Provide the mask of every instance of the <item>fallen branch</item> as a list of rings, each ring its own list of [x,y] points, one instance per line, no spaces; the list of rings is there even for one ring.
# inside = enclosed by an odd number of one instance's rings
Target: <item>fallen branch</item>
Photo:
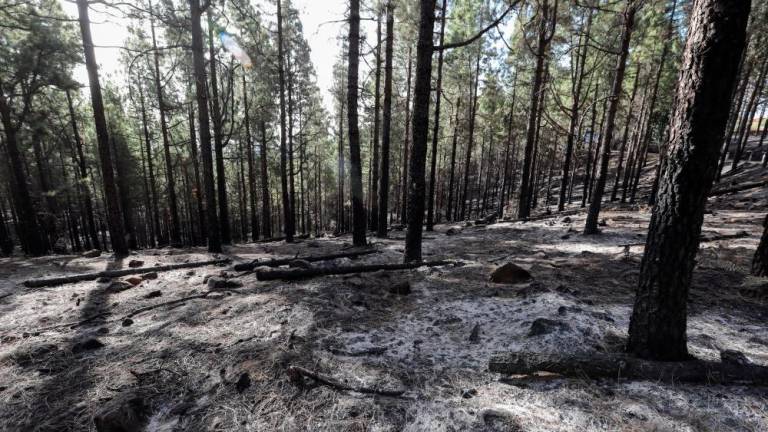
[[[453,261],[440,260],[434,261],[393,264],[382,264],[356,265],[320,268],[277,270],[258,270],[256,273],[257,279],[262,281],[273,280],[297,280],[320,276],[348,274],[372,272],[382,270],[387,271],[412,269],[424,266],[431,267],[452,264]]]
[[[133,268],[117,270],[112,270],[46,279],[34,279],[28,280],[23,283],[26,287],[33,288],[53,286],[84,281],[95,280],[102,277],[112,278],[129,275],[182,269],[199,267],[211,265],[225,264],[229,262],[229,258],[198,262],[174,264],[160,266],[150,267]]]
[[[287,374],[290,380],[294,383],[299,384],[303,383],[302,377],[307,377],[312,379],[319,383],[341,390],[350,391],[367,394],[374,394],[393,397],[400,396],[405,393],[405,390],[389,390],[360,386],[353,386],[342,382],[329,376],[324,375],[298,366],[289,366],[287,370]]]
[[[337,259],[340,258],[353,258],[379,252],[376,250],[364,250],[362,251],[332,254],[320,256],[297,257],[273,259],[265,261],[261,261],[255,260],[248,263],[241,263],[234,266],[234,271],[250,271],[259,266],[276,267],[287,265],[296,260],[303,260],[309,262],[314,262]]]
[[[715,235],[717,236],[707,237],[705,236],[701,237],[699,243],[705,243],[723,240],[742,238],[748,237],[750,234],[745,231],[740,231],[740,232],[733,234]],[[639,242],[635,243],[623,244],[617,246],[626,248],[633,246],[643,246],[647,243],[643,242]]]
[[[709,193],[708,197],[714,197],[723,195],[742,191],[761,187],[768,186],[768,180],[764,180],[758,182],[746,183],[732,187],[718,190],[714,190]]]
[[[279,237],[275,237],[258,240],[257,240],[252,243],[268,243],[273,242],[284,241],[285,240],[285,236],[281,236]],[[294,240],[302,240],[310,238],[309,234],[300,234],[302,235],[298,235],[294,236]]]
[[[489,371],[511,375],[526,375],[541,371],[559,374],[564,376],[597,378],[601,377],[672,382],[711,383],[739,383],[753,385],[768,385],[768,367],[751,364],[743,364],[725,361],[715,362],[694,359],[686,361],[670,362],[659,362],[640,359],[623,354],[609,354],[599,353],[564,355],[517,352],[499,354],[492,357],[489,363]]]

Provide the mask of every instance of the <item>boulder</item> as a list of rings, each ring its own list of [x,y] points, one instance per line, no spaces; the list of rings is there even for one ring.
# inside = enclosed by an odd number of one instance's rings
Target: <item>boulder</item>
[[[133,286],[136,286],[143,282],[143,278],[140,276],[131,276],[125,279],[125,281],[129,283]]]
[[[109,291],[114,292],[120,292],[124,291],[133,287],[134,285],[126,281],[114,281],[108,285],[106,289]]]
[[[150,272],[142,275],[142,278],[145,280],[153,280],[158,278],[158,273],[156,272]]]
[[[162,292],[159,290],[154,290],[156,291],[152,291],[144,296],[146,299],[154,298],[162,296]]]
[[[134,322],[131,318],[125,318],[122,322],[122,326],[125,327],[131,326]]]
[[[238,281],[225,279],[220,277],[212,276],[207,279],[207,285],[209,289],[218,289],[237,288],[242,286],[242,283]]]
[[[529,271],[513,263],[507,263],[493,270],[490,276],[490,281],[496,283],[501,283],[514,284],[528,281],[532,279],[532,277]]]
[[[144,265],[144,261],[140,260],[130,260],[128,264],[129,267],[132,268],[136,268],[141,267]]]

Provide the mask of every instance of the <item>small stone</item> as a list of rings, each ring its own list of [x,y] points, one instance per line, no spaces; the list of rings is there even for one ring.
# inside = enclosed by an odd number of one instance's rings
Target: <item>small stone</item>
[[[477,390],[473,388],[468,388],[470,389],[463,389],[461,393],[462,398],[467,399],[471,398],[477,395],[478,391]]]
[[[558,315],[563,316],[565,316],[567,312],[567,308],[564,306],[560,306],[558,309]]]
[[[100,250],[96,249],[92,249],[83,253],[81,256],[85,258],[95,258],[101,256],[102,252]]]
[[[242,286],[241,282],[234,280],[230,280],[224,279],[220,277],[212,276],[214,277],[209,277],[206,283],[209,289],[220,289],[237,288]]]
[[[108,291],[117,292],[121,292],[131,288],[135,286],[130,283],[126,281],[113,281],[107,288]]]
[[[573,222],[572,221],[571,217],[567,216],[563,218],[562,217],[561,222],[565,224],[569,224]]]
[[[248,388],[251,384],[251,380],[249,375],[246,371],[240,375],[239,380],[235,383],[235,387],[238,393],[241,393]]]
[[[144,265],[144,261],[140,260],[130,260],[128,264],[129,267],[132,268],[136,268],[141,267]]]
[[[601,219],[603,220],[600,220],[598,224],[599,226],[603,226],[603,227],[608,225],[606,219]]]
[[[142,278],[145,280],[153,280],[158,278],[158,273],[156,272],[150,272],[142,275]]]
[[[97,339],[93,338],[88,339],[84,340],[73,345],[72,350],[73,353],[76,354],[88,351],[99,349],[105,346],[102,342]]]
[[[297,259],[293,260],[288,264],[289,268],[297,268],[308,269],[312,267],[312,264],[308,261],[300,259]]]
[[[148,299],[162,296],[162,292],[159,290],[155,290],[145,295],[144,297]]]
[[[390,293],[398,295],[409,295],[412,291],[411,286],[409,281],[403,281],[390,286],[389,291]]]
[[[514,284],[529,281],[532,277],[529,271],[513,263],[506,263],[493,271],[490,277],[490,281],[496,283],[503,283]]]
[[[134,322],[131,318],[127,318],[122,321],[122,326],[125,327],[131,326]]]
[[[191,270],[186,273],[186,276],[193,276],[197,273],[193,270]]]
[[[449,228],[446,232],[446,235],[449,236],[460,234],[463,231],[459,228],[451,227],[453,228]]]
[[[545,318],[536,318],[531,325],[528,335],[530,337],[548,334],[558,331],[570,330],[571,326],[562,321],[557,320],[553,320]]]
[[[140,284],[143,280],[143,278],[139,276],[132,276],[125,279],[125,281],[129,283],[133,286],[136,286]]]

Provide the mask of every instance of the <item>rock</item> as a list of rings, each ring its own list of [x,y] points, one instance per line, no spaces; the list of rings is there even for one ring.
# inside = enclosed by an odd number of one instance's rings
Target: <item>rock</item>
[[[101,348],[105,346],[102,342],[97,339],[93,338],[89,338],[79,342],[73,345],[72,349],[72,353],[76,354],[81,353],[87,351],[92,351]]]
[[[564,306],[560,306],[558,309],[558,315],[563,316],[565,316],[567,312],[567,308]]]
[[[558,331],[570,330],[570,325],[562,321],[557,320],[553,320],[545,318],[536,318],[531,325],[528,335],[530,337],[548,334]]]
[[[606,219],[601,219],[603,220],[600,220],[598,224],[599,226],[603,226],[603,227],[608,225]]]
[[[506,263],[493,271],[490,277],[490,281],[496,283],[503,283],[514,284],[529,281],[532,277],[529,271],[513,263]]]
[[[461,228],[457,228],[453,227],[451,228],[450,228],[446,231],[446,235],[450,236],[459,234],[462,232]]]
[[[112,281],[112,279],[108,277],[100,277],[95,281],[98,283],[108,283]]]
[[[125,318],[122,322],[122,326],[125,327],[131,326],[134,322],[131,318]]]
[[[130,283],[126,281],[115,281],[108,285],[106,289],[109,291],[114,292],[121,292],[131,288],[135,286]]]
[[[305,260],[300,259],[296,259],[289,262],[288,267],[291,268],[297,268],[308,269],[312,267],[311,263]]]
[[[250,375],[246,372],[245,372],[240,375],[239,380],[235,383],[235,387],[238,393],[242,393],[245,390],[250,387],[251,383]]]
[[[569,224],[572,223],[572,218],[568,216],[567,216],[563,218],[562,217],[561,222],[565,224]]]
[[[512,413],[504,410],[492,409],[485,409],[479,414],[485,426],[483,430],[491,432],[501,431],[508,432],[522,432],[524,430],[518,418]]]
[[[154,290],[156,291],[152,291],[144,296],[144,298],[151,299],[149,298],[154,298],[162,296],[162,292],[159,290]]]
[[[129,283],[133,286],[136,286],[143,282],[143,278],[140,276],[132,276],[125,279],[125,281]]]
[[[390,293],[398,295],[409,295],[412,291],[411,286],[409,281],[403,281],[390,286],[389,291]]]
[[[101,250],[96,249],[92,249],[85,252],[81,255],[82,257],[87,258],[95,258],[101,256],[102,253]]]
[[[150,408],[142,397],[129,393],[124,395],[120,395],[104,404],[94,417],[94,422],[97,432],[120,432],[139,431],[143,430],[151,414]]]
[[[130,260],[128,264],[129,267],[132,268],[136,268],[141,267],[144,265],[144,261],[140,260]]]
[[[241,282],[234,280],[228,280],[220,277],[212,276],[207,279],[207,285],[209,289],[220,289],[237,288],[242,286]]]
[[[471,398],[477,395],[478,391],[477,390],[473,388],[468,388],[470,389],[462,389],[461,396],[462,398],[467,399]]]
[[[158,273],[156,272],[150,272],[142,275],[142,278],[145,280],[153,280],[158,278]]]
[[[476,323],[471,332],[469,338],[470,343],[478,343],[480,339],[480,324]]]
[[[745,354],[739,351],[733,350],[724,350],[720,352],[720,358],[723,363],[727,363],[744,366],[752,364],[752,362],[747,358]]]

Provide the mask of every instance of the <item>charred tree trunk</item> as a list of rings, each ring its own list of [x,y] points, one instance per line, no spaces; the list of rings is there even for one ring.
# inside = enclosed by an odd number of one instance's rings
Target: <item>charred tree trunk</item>
[[[96,62],[93,40],[91,34],[87,0],[77,0],[80,27],[82,36],[87,70],[89,78],[92,103],[102,175],[105,198],[106,212],[110,235],[111,244],[116,256],[127,256],[129,252],[124,236],[124,232],[121,219],[119,200],[117,188],[114,176],[109,140],[98,73],[98,66]]]
[[[260,148],[260,171],[261,177],[260,181],[261,185],[262,203],[262,233],[265,238],[271,238],[273,233],[272,230],[272,218],[268,171],[267,158],[268,158],[267,147],[266,125],[263,119],[260,122],[261,141]]]
[[[722,101],[729,100],[736,78],[738,65],[745,42],[746,27],[750,9],[749,2],[734,0],[696,0],[691,13],[688,37],[679,74],[674,108],[669,129],[669,156],[662,171],[657,202],[653,211],[639,278],[639,284],[629,328],[628,351],[642,358],[658,360],[683,360],[688,358],[686,342],[687,296],[698,247],[706,198],[716,174],[719,153],[729,111],[722,108]]]
[[[751,268],[751,275],[763,277],[768,276],[768,215],[763,221],[764,230],[759,244],[753,257]]]
[[[244,122],[246,137],[246,144],[248,172],[248,185],[250,217],[251,240],[255,241],[259,239],[259,226],[257,206],[256,187],[256,178],[254,158],[254,151],[250,126],[250,122],[247,85],[246,80],[246,75],[244,72],[242,76],[244,115]]]
[[[622,176],[624,165],[625,153],[626,153],[628,138],[630,124],[632,123],[635,98],[637,93],[639,78],[641,70],[640,63],[637,64],[635,76],[630,99],[627,108],[627,115],[622,136],[616,171],[614,182],[611,194],[610,201],[615,201],[617,197],[619,181]]]
[[[467,200],[470,200],[470,214],[471,212],[471,198],[468,194],[468,186],[470,182],[470,175],[471,157],[474,144],[474,133],[477,108],[479,79],[479,68],[480,56],[478,52],[476,60],[473,89],[470,98],[469,131],[468,129],[469,136],[464,167],[463,189],[461,197],[459,219],[464,220],[466,216],[466,210]]]
[[[422,234],[425,205],[425,170],[429,122],[429,108],[431,84],[432,57],[434,44],[433,37],[435,0],[420,0],[420,19],[417,48],[416,73],[414,91],[414,104],[412,126],[413,143],[409,171],[411,181],[407,198],[408,214],[404,258],[405,263],[422,261]]]
[[[426,229],[428,231],[432,231],[435,221],[435,204],[437,153],[439,140],[440,124],[440,118],[442,83],[443,52],[441,49],[438,54],[437,75],[435,93],[435,110],[432,140],[431,158],[430,165],[430,175],[428,199]],[[441,12],[442,16],[441,20],[439,40],[439,44],[443,45],[444,41],[445,25],[447,18],[447,0],[443,0]]]
[[[199,241],[203,241],[207,238],[206,217],[204,206],[204,199],[202,186],[200,176],[200,170],[198,156],[198,149],[197,147],[194,114],[194,108],[190,105],[188,116],[189,116],[189,141],[190,157],[192,161],[194,178],[195,195],[194,195],[197,206],[198,220],[198,230]]]
[[[621,94],[631,36],[634,25],[634,19],[637,9],[637,5],[634,0],[629,0],[623,14],[624,23],[619,57],[617,63],[604,126],[601,138],[601,152],[600,167],[585,225],[584,234],[598,234],[598,219],[601,208],[602,198],[607,180],[609,163],[613,138],[615,118]]]
[[[403,143],[401,165],[402,172],[401,195],[401,223],[405,224],[407,219],[407,198],[409,186],[408,181],[409,170],[408,169],[409,143],[411,136],[406,130],[405,139]],[[406,85],[406,96],[405,115],[406,125],[410,125],[411,121],[411,104],[412,60],[412,52],[409,48],[408,55],[408,61]]]
[[[284,44],[282,8],[282,0],[277,0],[278,59],[278,73],[279,89],[280,111],[280,172],[281,190],[284,231],[287,242],[292,243],[295,230],[291,216],[290,207],[290,200],[288,182],[287,150],[286,145],[286,106],[285,93]]]
[[[381,52],[382,39],[381,18],[381,12],[380,10],[377,19],[377,39],[375,65],[374,100],[373,108],[374,112],[372,146],[371,176],[369,193],[370,197],[370,229],[374,230],[378,228],[379,212],[378,207],[379,205],[378,192],[380,161],[379,149],[380,141],[380,99],[381,65],[382,61]]]
[[[210,94],[212,111],[211,116],[213,123],[214,145],[216,172],[216,189],[218,201],[218,206],[221,240],[223,244],[231,244],[231,235],[229,211],[226,182],[223,149],[224,145],[223,138],[223,121],[224,115],[220,106],[218,86],[217,60],[213,42],[215,35],[212,14],[210,8],[207,13],[209,38],[208,42],[209,46],[210,76]]]
[[[199,130],[203,168],[203,179],[205,191],[206,207],[206,223],[209,252],[217,253],[222,251],[216,204],[215,188],[213,176],[213,163],[211,153],[211,139],[206,85],[205,62],[203,51],[203,44],[201,22],[201,16],[204,11],[200,5],[200,0],[190,0],[191,10],[192,51],[193,55],[195,84],[198,113]]]
[[[358,75],[360,32],[360,0],[350,0],[348,72],[347,87],[347,104],[348,136],[350,148],[350,163],[351,177],[350,188],[352,207],[353,246],[362,246],[366,245],[366,215],[364,204],[362,174],[362,166],[360,152],[360,136],[358,124]]]
[[[394,32],[394,8],[391,0],[387,1],[387,35],[385,53],[385,66],[384,97],[382,119],[382,132],[381,155],[380,178],[378,189],[378,216],[377,237],[383,238],[387,237],[388,215],[389,211],[388,204],[389,192],[390,150],[391,115],[392,93],[392,67]]]
[[[454,221],[454,182],[456,163],[459,117],[461,97],[456,97],[456,104],[454,108],[455,112],[454,126],[453,131],[451,156],[450,159],[450,165],[448,199],[446,211],[446,216],[449,221]]]

